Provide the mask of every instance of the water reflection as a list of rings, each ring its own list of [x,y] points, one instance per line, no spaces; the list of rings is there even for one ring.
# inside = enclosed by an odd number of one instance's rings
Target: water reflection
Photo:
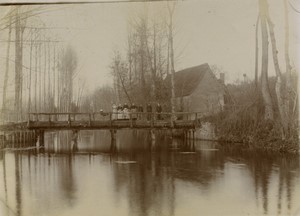
[[[116,142],[117,152],[109,155],[110,143],[110,133],[86,131],[78,134],[78,151],[72,153],[72,134],[62,133],[49,133],[46,137],[46,149],[43,153],[37,150],[8,152],[0,152],[0,173],[2,181],[0,181],[0,215],[22,215],[26,216],[45,215],[49,216],[68,215],[200,215],[294,215],[300,206],[300,192],[299,157],[250,152],[231,148],[225,148],[220,144],[202,141],[194,142],[185,142],[158,135],[154,144],[149,139],[149,132],[134,132],[129,135],[125,132],[119,133]]]

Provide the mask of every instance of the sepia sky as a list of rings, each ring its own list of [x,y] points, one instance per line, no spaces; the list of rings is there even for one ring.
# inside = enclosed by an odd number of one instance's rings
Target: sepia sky
[[[177,2],[175,17],[175,36],[174,41],[176,61],[175,66],[176,70],[205,63],[221,67],[226,73],[226,82],[232,82],[243,79],[244,72],[251,80],[254,76],[255,30],[255,25],[258,13],[258,1],[254,0],[187,0]],[[103,85],[112,83],[112,78],[109,74],[109,66],[115,49],[125,53],[128,27],[128,20],[147,8],[150,18],[163,19],[166,9],[166,2],[150,2],[146,7],[144,3],[122,3],[79,5],[47,6],[48,12],[43,13],[40,18],[45,25],[54,29],[48,30],[52,38],[63,40],[65,44],[70,44],[76,51],[78,58],[78,73],[77,82],[81,83],[84,79],[87,84],[87,91]],[[282,0],[271,0],[270,6],[271,17],[274,23],[281,69],[285,70],[284,55],[284,9]],[[290,22],[290,44],[292,65],[300,64],[296,60],[296,49],[300,50],[300,33],[296,26],[300,26],[300,14],[296,12],[289,6]],[[1,67],[0,76],[2,81],[6,45],[1,42],[0,53],[0,61]],[[289,0],[296,8],[300,8],[300,0]],[[273,62],[270,54],[270,74],[274,74]],[[8,8],[0,8],[0,18],[4,15]],[[7,37],[7,33],[0,35],[1,40]],[[0,85],[1,89],[3,84],[1,81]]]

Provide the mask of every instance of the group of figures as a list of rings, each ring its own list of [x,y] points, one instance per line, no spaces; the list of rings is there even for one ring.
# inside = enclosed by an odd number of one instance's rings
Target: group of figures
[[[152,119],[153,111],[152,106],[149,102],[146,106],[146,114],[148,115],[143,115],[144,111],[144,109],[143,105],[138,105],[138,106],[133,103],[129,106],[126,102],[123,106],[120,103],[117,107],[115,104],[113,104],[112,109],[112,114],[113,112],[112,118],[113,120],[130,119],[136,120],[138,119],[143,120],[146,116],[148,121]],[[158,103],[157,103],[155,111],[156,111],[156,115],[157,120],[161,120],[162,118],[161,114],[162,112],[162,108],[160,104]]]

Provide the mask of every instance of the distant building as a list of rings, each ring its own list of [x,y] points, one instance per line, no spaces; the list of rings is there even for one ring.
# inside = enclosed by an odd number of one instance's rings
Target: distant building
[[[201,65],[189,68],[179,71],[175,73],[175,85],[176,107],[177,111],[188,112],[201,112],[205,114],[213,114],[218,112],[222,110],[224,106],[224,101],[225,89],[224,80],[225,78],[224,73],[220,74],[220,79],[217,79],[207,63]]]

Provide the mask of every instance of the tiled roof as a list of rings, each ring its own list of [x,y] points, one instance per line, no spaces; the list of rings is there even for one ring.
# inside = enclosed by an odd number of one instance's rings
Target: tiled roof
[[[204,76],[205,72],[211,72],[211,70],[208,64],[206,63],[201,65],[184,69],[175,73],[175,95],[176,97],[180,97],[187,96],[193,93]],[[171,76],[169,75],[168,74],[167,81],[171,82],[170,81]]]

